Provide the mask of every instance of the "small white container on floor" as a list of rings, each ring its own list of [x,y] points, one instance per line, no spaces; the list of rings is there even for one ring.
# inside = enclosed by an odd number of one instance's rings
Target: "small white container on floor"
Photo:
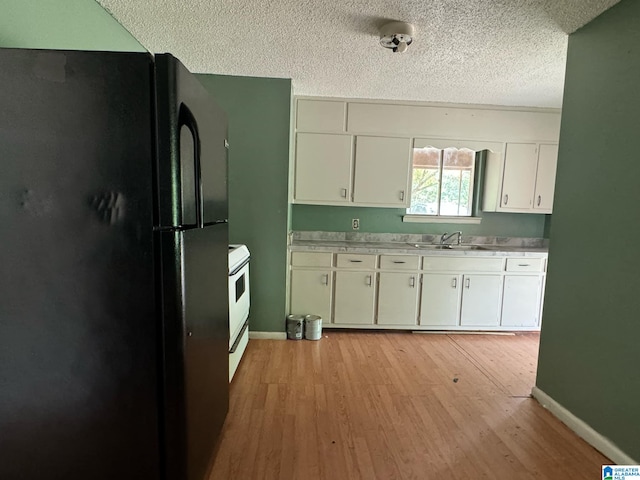
[[[305,338],[308,340],[320,340],[322,336],[322,317],[315,315],[307,315],[305,318]]]

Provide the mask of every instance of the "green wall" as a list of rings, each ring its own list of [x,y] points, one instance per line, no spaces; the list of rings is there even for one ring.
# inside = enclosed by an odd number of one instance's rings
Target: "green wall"
[[[550,249],[537,382],[539,388],[614,443],[629,456],[640,462],[640,272],[639,223],[640,193],[640,158],[637,141],[640,130],[640,1],[624,0],[569,37],[569,43],[553,221],[550,231]]]
[[[0,0],[0,46],[10,48],[36,48],[82,50],[132,51],[146,52],[144,47],[107,12],[94,0]]]
[[[466,235],[490,236],[532,237],[543,238],[545,231],[545,222],[548,215],[530,214],[482,213],[482,224],[402,223],[402,217],[405,213],[405,209],[335,206],[323,206],[295,204],[292,209],[292,230],[330,231],[343,232],[351,231],[351,219],[360,218],[360,232],[375,233],[420,233],[435,234],[450,230],[461,230]]]
[[[289,143],[291,94],[291,81],[287,79],[241,77],[214,75],[198,75],[201,81],[227,113],[229,118],[229,213],[230,243],[246,243],[251,253],[251,299],[250,330],[284,332],[286,297],[288,213]]]

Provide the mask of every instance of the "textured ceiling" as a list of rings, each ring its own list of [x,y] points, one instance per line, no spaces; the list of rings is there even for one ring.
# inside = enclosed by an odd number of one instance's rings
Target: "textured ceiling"
[[[295,94],[324,96],[549,107],[561,107],[568,34],[587,23],[620,0],[396,0],[169,0],[97,0],[151,52],[172,52],[193,72],[292,78]],[[408,21],[416,25],[415,41],[405,54],[392,53],[378,45],[379,26],[390,20]]]

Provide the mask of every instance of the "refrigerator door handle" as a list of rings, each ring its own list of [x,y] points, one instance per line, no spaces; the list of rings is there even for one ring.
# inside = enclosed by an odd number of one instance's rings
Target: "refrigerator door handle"
[[[196,119],[190,109],[182,102],[179,109],[179,125],[178,131],[181,131],[183,126],[187,127],[191,133],[193,140],[194,149],[193,154],[193,177],[195,192],[195,198],[196,226],[200,229],[203,225],[203,206],[202,195],[201,170],[200,160],[201,148],[200,136]],[[189,160],[181,159],[181,162]]]

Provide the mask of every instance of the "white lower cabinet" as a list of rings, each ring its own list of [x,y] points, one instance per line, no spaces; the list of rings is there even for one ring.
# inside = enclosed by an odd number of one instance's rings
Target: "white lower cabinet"
[[[312,314],[321,316],[324,322],[329,323],[331,320],[331,305],[333,285],[331,271],[293,269],[291,273],[291,305],[290,309],[292,314]]]
[[[486,275],[480,274],[463,275],[463,286],[460,325],[464,326],[487,327],[497,327],[500,323],[500,304],[501,298],[502,276],[491,274]]]
[[[337,271],[335,279],[335,289],[334,324],[355,324],[370,325],[374,324],[375,304],[375,272],[359,271]]]
[[[398,325],[408,326],[417,324],[418,292],[419,288],[418,279],[418,274],[414,273],[381,272],[379,275],[379,289],[377,319],[377,324],[381,325],[400,326]]]
[[[459,324],[461,297],[462,275],[450,274],[429,273],[422,275],[421,296],[420,326],[432,326],[453,327]]]
[[[539,319],[542,285],[542,277],[539,275],[505,275],[502,306],[502,318],[501,325],[505,327],[537,327],[539,324]]]
[[[542,292],[544,288],[546,259],[541,256],[502,256],[493,254],[482,256],[425,255],[311,252],[293,252],[291,263],[290,314],[315,314],[323,317],[323,325],[348,328],[388,328],[428,330],[523,330],[539,328],[542,305]]]

